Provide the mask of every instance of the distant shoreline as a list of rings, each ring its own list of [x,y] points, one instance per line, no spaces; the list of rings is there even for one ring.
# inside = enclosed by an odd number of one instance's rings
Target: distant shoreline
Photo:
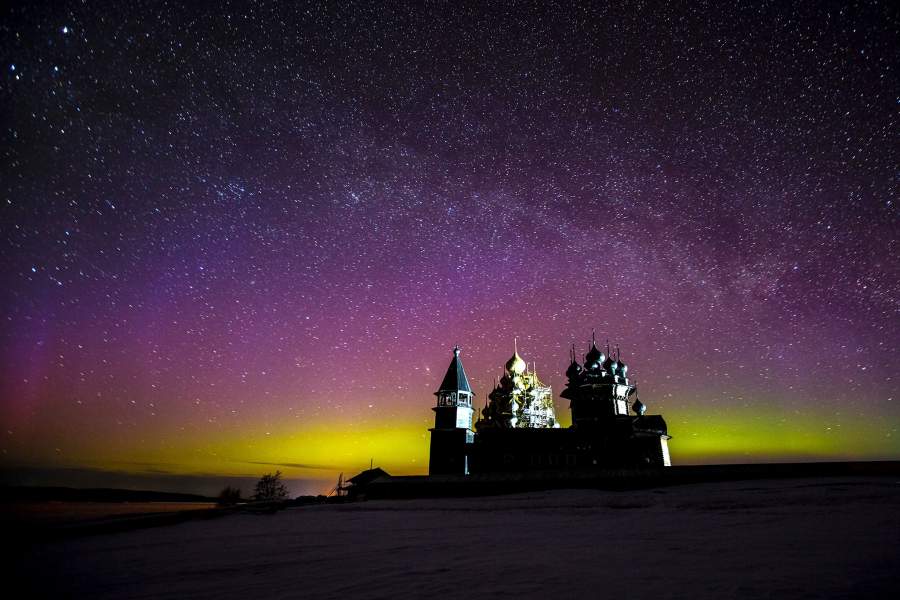
[[[563,487],[606,487],[610,489],[648,487],[749,479],[848,476],[900,476],[900,460],[877,460],[873,461],[839,461],[772,463],[746,463],[672,466],[663,468],[621,469],[540,470],[509,473],[493,473],[465,476],[438,476],[416,475],[390,476],[377,480],[371,484],[372,488],[414,488],[429,496],[443,495],[439,491],[449,487],[449,495],[480,495],[480,489],[488,485],[497,485],[501,491],[485,492],[491,494]],[[155,502],[178,503],[217,503],[217,498],[198,494],[116,488],[82,488],[58,486],[31,486],[1,485],[0,490],[0,507],[5,503],[40,502],[57,501],[66,502],[145,503]]]
[[[11,502],[40,502],[49,501],[82,502],[199,502],[207,503],[216,502],[216,498],[195,494],[146,490],[135,490],[116,488],[80,488],[56,486],[0,486],[0,504]]]

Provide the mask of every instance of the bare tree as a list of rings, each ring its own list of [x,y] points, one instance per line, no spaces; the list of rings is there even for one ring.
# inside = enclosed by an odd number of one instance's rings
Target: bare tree
[[[287,489],[281,480],[282,474],[280,470],[272,474],[266,474],[258,481],[255,488],[254,499],[260,501],[279,501],[287,499],[289,494]]]
[[[219,494],[217,503],[221,506],[232,506],[242,501],[240,488],[237,488],[227,485]]]

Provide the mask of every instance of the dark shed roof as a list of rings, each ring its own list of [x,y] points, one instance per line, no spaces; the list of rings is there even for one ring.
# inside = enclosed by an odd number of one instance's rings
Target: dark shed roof
[[[374,468],[362,472],[347,480],[348,482],[358,486],[365,485],[378,478],[384,476],[389,476],[389,474],[380,468]]]

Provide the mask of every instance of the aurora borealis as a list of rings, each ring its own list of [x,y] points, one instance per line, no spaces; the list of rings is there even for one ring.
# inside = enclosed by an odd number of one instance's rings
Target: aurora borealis
[[[4,8],[0,28],[3,159],[0,260],[2,272],[2,467],[21,472],[74,469],[143,475],[252,476],[280,467],[299,490],[321,490],[338,474],[377,465],[394,474],[425,472],[434,393],[457,342],[479,406],[518,338],[519,351],[553,389],[560,419],[568,425],[568,404],[560,399],[570,344],[584,352],[592,331],[620,346],[645,404],[668,421],[673,463],[900,458],[900,259],[897,240],[900,13],[888,3],[691,3],[680,8],[645,2],[607,9],[558,3],[379,5],[352,2],[189,6],[155,2],[72,2],[56,6],[23,2]]]

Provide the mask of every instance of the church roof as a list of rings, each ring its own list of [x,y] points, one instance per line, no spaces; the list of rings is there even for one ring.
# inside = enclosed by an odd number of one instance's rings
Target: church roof
[[[634,419],[635,428],[650,431],[660,434],[667,434],[667,425],[664,419],[661,415],[642,415]]]
[[[454,357],[451,362],[440,386],[436,393],[448,391],[462,391],[472,393],[469,383],[460,358],[460,349],[457,345],[454,349]]]

